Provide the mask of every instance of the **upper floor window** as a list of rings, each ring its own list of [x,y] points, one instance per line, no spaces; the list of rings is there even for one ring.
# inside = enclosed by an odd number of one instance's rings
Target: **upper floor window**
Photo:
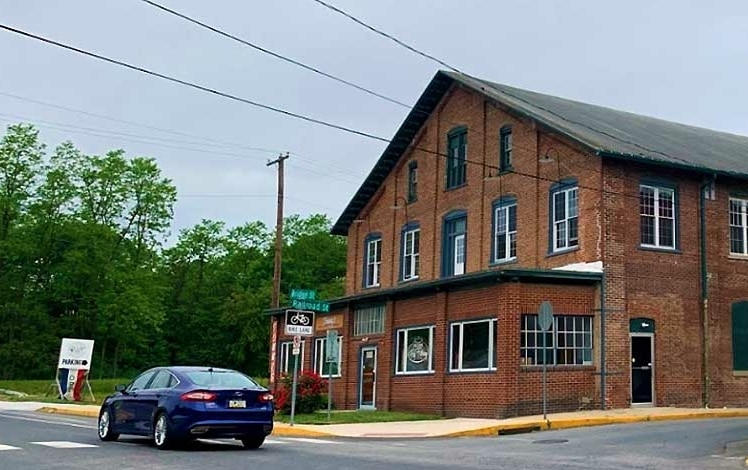
[[[676,193],[674,188],[665,187],[642,184],[640,188],[640,213],[641,235],[641,246],[646,247],[670,249],[676,249],[676,214],[675,209]]]
[[[740,255],[748,255],[748,245],[746,241],[748,238],[748,200],[744,199],[729,198],[729,215],[730,237],[730,253]]]
[[[442,276],[460,275],[465,273],[466,251],[466,225],[467,219],[465,211],[458,211],[445,217],[444,222],[444,229],[442,255]]]
[[[380,285],[381,271],[381,263],[382,255],[381,251],[382,243],[381,235],[371,235],[367,237],[365,244],[365,262],[364,287],[375,287]]]
[[[733,370],[738,371],[748,371],[748,302],[743,301],[732,304],[732,336]]]
[[[466,182],[466,162],[467,140],[467,128],[461,127],[450,132],[448,135],[446,174],[446,187],[447,189],[462,185]]]
[[[506,171],[512,168],[512,126],[506,126],[501,128],[500,133],[500,150],[499,167],[500,171]]]
[[[555,185],[551,189],[551,242],[552,252],[561,251],[578,246],[579,242],[578,235],[578,195],[579,191],[576,181],[572,182],[570,181]]]
[[[565,315],[554,316],[554,322],[551,330],[545,332],[545,336],[538,323],[538,315],[531,314],[522,316],[520,346],[521,364],[526,365],[539,365],[545,363],[549,365],[592,365],[592,316]]]
[[[401,280],[406,281],[418,278],[420,265],[420,230],[418,224],[411,223],[403,227],[401,239],[402,252],[401,263]]]
[[[354,336],[359,336],[375,334],[383,334],[385,330],[385,305],[375,305],[355,309],[354,314]]]
[[[517,242],[517,206],[516,199],[512,198],[495,202],[493,206],[494,210],[493,219],[494,232],[493,243],[493,263],[509,261],[516,258]]]
[[[407,200],[409,202],[413,202],[417,200],[417,183],[418,185],[417,177],[418,169],[416,161],[411,161],[408,167],[408,177]]]

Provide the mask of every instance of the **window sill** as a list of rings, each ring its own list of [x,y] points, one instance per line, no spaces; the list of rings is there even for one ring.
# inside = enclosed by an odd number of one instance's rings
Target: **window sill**
[[[467,186],[467,182],[465,182],[458,185],[453,186],[449,187],[445,187],[444,191],[447,192],[448,192],[460,189]]]
[[[366,290],[377,289],[381,287],[381,284],[378,284],[374,285],[370,285],[366,286],[366,285],[361,288],[364,290]]]
[[[670,248],[651,246],[643,245],[639,245],[639,250],[643,251],[658,252],[663,253],[678,254],[682,254],[682,250],[675,248]]]
[[[502,266],[514,264],[518,263],[518,259],[519,258],[516,257],[508,259],[495,261],[489,263],[490,268],[491,267],[498,266]]]
[[[415,276],[407,279],[403,279],[399,280],[399,284],[405,284],[417,281],[419,280],[419,276]]]
[[[579,245],[576,246],[572,247],[550,252],[546,255],[546,258],[549,258],[566,254],[581,250]]]
[[[748,261],[748,255],[734,254],[732,253],[728,255],[728,259],[735,260],[744,261]]]
[[[748,370],[742,370],[736,371],[734,370],[732,374],[735,377],[748,377]]]
[[[557,372],[580,371],[592,371],[596,370],[596,366],[593,364],[589,364],[585,365],[548,365],[547,370],[549,372]],[[521,365],[520,367],[521,371],[526,372],[541,372],[543,367],[541,363],[540,365]]]
[[[487,369],[482,369],[460,370],[449,370],[448,373],[450,375],[455,375],[478,374],[491,374],[496,372],[498,368],[489,368]]]
[[[423,376],[431,376],[435,375],[435,371],[431,370],[432,371],[412,372],[397,372],[395,373],[395,377],[402,377]]]

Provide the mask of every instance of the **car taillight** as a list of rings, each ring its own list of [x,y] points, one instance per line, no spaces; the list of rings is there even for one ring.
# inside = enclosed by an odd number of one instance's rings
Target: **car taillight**
[[[264,393],[259,396],[258,399],[261,402],[272,402],[274,398],[274,396],[270,393]]]
[[[190,392],[181,395],[180,399],[185,401],[210,402],[216,400],[216,394],[211,392],[201,391],[196,391]]]

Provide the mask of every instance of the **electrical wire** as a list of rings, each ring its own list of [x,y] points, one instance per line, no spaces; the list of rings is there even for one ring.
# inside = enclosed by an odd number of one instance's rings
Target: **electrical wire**
[[[207,24],[185,14],[172,9],[150,0],[140,0],[143,2],[156,8],[185,20],[215,33],[278,59],[294,65],[340,83],[399,106],[410,109],[411,106],[362,86],[323,71],[319,69],[265,48],[222,30],[218,28]]]

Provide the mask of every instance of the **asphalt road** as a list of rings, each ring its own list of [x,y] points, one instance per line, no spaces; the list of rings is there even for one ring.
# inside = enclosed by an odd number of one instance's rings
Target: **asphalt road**
[[[748,440],[748,419],[731,419],[632,424],[483,438],[376,440],[270,438],[260,450],[248,451],[232,441],[202,441],[178,450],[160,451],[151,446],[147,439],[122,437],[117,443],[102,443],[96,437],[95,420],[16,411],[1,411],[0,416],[0,470],[78,468],[93,469],[203,469],[207,468],[238,469],[266,467],[275,469],[353,469],[362,470],[391,468],[426,469],[625,469],[672,469],[745,468],[745,446],[728,442]]]

